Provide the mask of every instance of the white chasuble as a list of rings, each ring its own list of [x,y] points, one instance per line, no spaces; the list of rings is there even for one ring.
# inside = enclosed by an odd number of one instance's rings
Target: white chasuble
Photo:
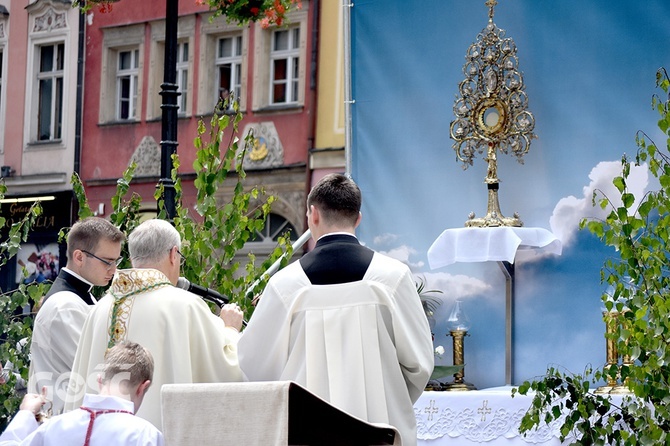
[[[160,389],[163,384],[180,383],[206,383],[243,381],[237,358],[237,342],[240,336],[234,329],[226,328],[223,321],[213,314],[205,302],[196,295],[172,286],[161,272],[151,269],[130,269],[118,271],[107,295],[102,298],[89,315],[85,323],[72,371],[85,379],[89,392],[93,391],[97,374],[103,362],[106,349],[114,343],[124,340],[136,342],[148,349],[153,356],[155,364],[154,379],[137,414],[161,429]],[[66,411],[80,406],[81,396],[86,386],[78,389],[71,378]]]

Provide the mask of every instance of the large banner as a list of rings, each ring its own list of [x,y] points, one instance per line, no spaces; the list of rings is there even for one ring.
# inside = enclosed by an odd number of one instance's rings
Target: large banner
[[[524,226],[546,228],[562,241],[562,254],[515,261],[514,385],[542,374],[549,365],[580,373],[588,366],[600,367],[606,360],[601,296],[606,290],[599,277],[605,258],[617,255],[594,236],[578,227],[581,218],[602,216],[604,211],[591,207],[594,189],[615,196],[611,180],[619,173],[622,154],[636,155],[635,132],[644,131],[663,148],[667,144],[656,124],[659,116],[651,107],[657,69],[670,66],[670,3],[666,0],[558,1],[504,0],[495,5],[493,22],[514,40],[537,136],[520,165],[513,156],[498,154],[499,200],[504,216],[518,212]],[[485,0],[356,0],[351,8],[352,100],[352,175],[364,193],[363,221],[357,234],[366,245],[406,262],[427,282],[426,289],[440,289],[434,346],[443,345],[447,351],[437,363],[451,364],[451,342],[445,321],[455,299],[460,299],[472,325],[465,341],[465,378],[480,388],[505,385],[505,277],[496,262],[460,263],[431,270],[426,257],[429,247],[445,229],[463,227],[471,211],[481,218],[487,211],[486,162],[479,155],[472,166],[464,170],[453,149],[449,133],[467,50],[490,20]],[[633,189],[639,195],[650,186],[645,166],[637,171]]]

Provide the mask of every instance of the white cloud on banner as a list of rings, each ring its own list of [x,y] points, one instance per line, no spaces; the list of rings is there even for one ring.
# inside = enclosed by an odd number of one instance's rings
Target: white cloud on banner
[[[413,263],[410,261],[410,257],[416,255],[417,251],[413,248],[406,245],[402,245],[394,248],[388,251],[384,251],[378,250],[379,253],[383,254],[400,261],[406,264],[411,268],[422,268],[426,264],[422,261],[420,261]]]
[[[492,285],[472,276],[462,275],[454,275],[442,272],[432,273],[433,272],[420,273],[419,279],[425,280],[425,290],[439,290],[443,293],[430,294],[430,296],[441,300],[446,300],[465,299],[479,296],[479,297],[487,295],[492,289]]]
[[[389,233],[385,233],[374,237],[373,241],[374,245],[386,245],[396,241],[398,238],[398,236],[394,234]]]
[[[579,222],[584,218],[595,218],[604,219],[611,210],[611,208],[602,209],[598,203],[599,198],[604,194],[618,207],[621,203],[620,194],[612,183],[613,179],[622,174],[622,166],[620,161],[604,161],[598,163],[591,171],[589,175],[590,183],[583,188],[583,197],[568,196],[560,199],[556,205],[550,218],[550,225],[552,233],[562,242],[564,248],[569,246],[579,228]],[[649,184],[649,176],[647,164],[637,167],[631,165],[631,171],[627,183],[629,191],[636,197],[636,201],[631,209],[636,209]],[[599,191],[596,200],[596,206],[593,206],[593,194],[595,190]]]

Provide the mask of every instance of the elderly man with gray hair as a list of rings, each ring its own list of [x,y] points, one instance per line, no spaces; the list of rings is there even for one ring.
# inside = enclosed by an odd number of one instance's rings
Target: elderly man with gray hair
[[[140,343],[152,352],[156,364],[153,382],[137,415],[147,420],[162,430],[160,398],[162,384],[185,383],[233,382],[244,380],[237,359],[237,346],[243,315],[237,304],[224,305],[218,317],[213,314],[205,302],[195,295],[175,286],[179,278],[182,255],[180,251],[181,239],[177,230],[168,221],[153,219],[142,223],[128,236],[129,257],[134,268],[117,271],[109,290],[87,317],[75,358],[65,410],[78,408],[87,385],[90,392],[91,376],[96,376],[96,370],[104,361],[105,350],[124,340]]]

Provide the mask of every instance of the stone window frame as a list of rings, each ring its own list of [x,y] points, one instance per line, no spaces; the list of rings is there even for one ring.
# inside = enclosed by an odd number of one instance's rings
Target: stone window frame
[[[160,93],[164,77],[165,45],[165,20],[151,22],[150,62],[148,82],[149,100],[147,106],[147,120],[159,120],[162,116],[162,97]],[[189,53],[186,68],[188,72],[188,77],[185,101],[181,94],[176,101],[180,106],[178,113],[178,117],[190,117],[193,113],[193,105],[195,62],[195,26],[196,22],[194,14],[189,16],[179,17],[177,36],[179,46],[188,42]],[[185,109],[180,108],[185,102]],[[179,86],[179,77],[176,82]]]
[[[71,125],[71,121],[75,111],[70,109],[70,102],[68,98],[75,93],[70,91],[70,76],[76,76],[76,72],[72,72],[70,62],[71,58],[76,58],[76,42],[73,43],[70,26],[68,22],[70,5],[59,2],[44,1],[31,4],[26,8],[29,14],[26,75],[30,77],[26,90],[24,117],[24,141],[26,141],[26,149],[64,149],[67,144],[67,129]],[[39,91],[37,85],[39,81],[38,74],[40,67],[40,49],[44,46],[60,44],[64,44],[63,67],[62,73],[63,87],[61,102],[61,133],[60,138],[40,141],[38,137]]]
[[[301,9],[292,11],[287,14],[286,24],[281,27],[272,27],[265,29],[259,26],[254,26],[254,39],[256,43],[254,49],[254,61],[253,78],[254,86],[252,106],[254,112],[271,112],[279,110],[303,108],[305,100],[305,91],[308,80],[308,63],[307,44],[309,36],[308,29],[308,14],[309,2],[303,2]],[[275,104],[271,104],[272,74],[272,65],[271,53],[274,30],[285,30],[287,25],[289,29],[295,27],[300,27],[299,62],[298,75],[299,79],[297,100],[292,102]]]
[[[216,69],[216,62],[218,50],[218,43],[220,38],[242,35],[242,58],[240,88],[240,95],[237,99],[242,112],[246,111],[248,86],[247,81],[248,75],[249,27],[241,28],[236,24],[226,22],[225,17],[219,17],[211,21],[212,14],[202,14],[200,33],[200,46],[197,101],[197,114],[201,116],[212,114],[217,104],[218,90],[218,76],[212,76],[212,71]]]
[[[123,26],[103,29],[103,45],[101,69],[100,96],[99,123],[103,124],[114,123],[132,123],[141,121],[143,115],[142,100],[144,93],[143,79],[144,67],[144,60],[145,28],[143,24]],[[138,51],[137,107],[135,117],[121,120],[117,118],[117,103],[118,97],[117,74],[118,54],[122,51]]]

